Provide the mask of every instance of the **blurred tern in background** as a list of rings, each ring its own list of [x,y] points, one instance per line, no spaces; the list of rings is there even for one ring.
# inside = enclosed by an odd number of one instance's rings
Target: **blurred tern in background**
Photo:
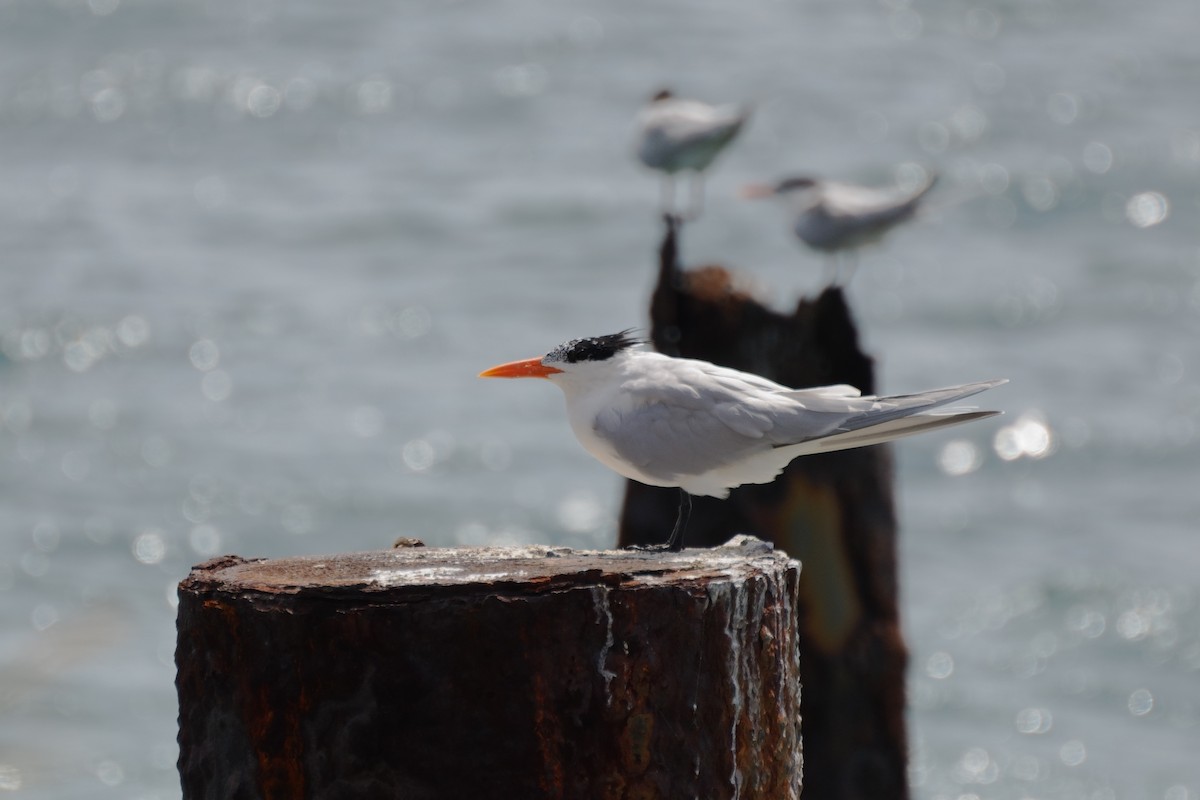
[[[544,356],[503,364],[484,371],[479,377],[547,378],[564,392],[569,422],[579,442],[590,454],[622,476],[652,486],[680,488],[679,515],[665,547],[672,551],[681,550],[692,494],[726,498],[732,488],[745,484],[772,482],[791,461],[800,456],[877,444],[918,433],[992,416],[1000,412],[944,406],[1005,382],[994,380],[911,394],[886,397],[863,396],[853,386],[841,385],[796,390],[748,373],[697,360],[671,357],[639,347],[643,343],[626,332],[566,342]]]
[[[764,184],[744,186],[740,194],[746,198],[780,197],[794,214],[793,231],[798,238],[812,249],[828,254],[832,262],[827,284],[837,283],[843,259],[849,262],[846,276],[842,283],[848,283],[857,265],[857,248],[880,241],[887,232],[915,215],[924,198],[937,182],[937,174],[925,173],[924,178],[915,188],[889,187],[871,187],[826,181],[810,177],[795,177],[784,179],[773,185]]]
[[[668,90],[657,93],[638,115],[637,156],[647,167],[664,173],[661,204],[663,213],[674,216],[675,196],[674,174],[683,171],[691,171],[690,204],[684,219],[696,219],[703,208],[703,174],[717,156],[737,135],[750,115],[750,108],[743,106],[713,106],[697,101],[677,98]]]

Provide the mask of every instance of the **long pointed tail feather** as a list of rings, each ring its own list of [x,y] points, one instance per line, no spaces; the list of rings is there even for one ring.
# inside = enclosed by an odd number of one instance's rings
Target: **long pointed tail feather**
[[[829,452],[883,443],[912,435],[998,415],[1003,412],[982,410],[951,409],[946,413],[920,414],[893,420],[869,427],[825,437],[811,441],[813,452]]]
[[[803,455],[834,451],[878,444],[924,432],[994,416],[1002,412],[959,406],[946,408],[947,404],[976,394],[1007,382],[1002,379],[969,384],[907,395],[899,395],[874,398],[873,407],[845,420],[838,430],[824,436],[778,447],[780,454],[789,459]]]
[[[1008,379],[998,379],[967,384],[911,394],[877,397],[877,406],[845,421],[842,425],[843,431],[852,431],[864,428],[873,428],[880,424],[894,419],[913,416],[957,401],[1006,383]]]

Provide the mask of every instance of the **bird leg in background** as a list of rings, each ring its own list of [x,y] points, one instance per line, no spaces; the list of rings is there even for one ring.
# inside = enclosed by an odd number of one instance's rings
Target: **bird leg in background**
[[[670,216],[674,216],[675,195],[675,187],[673,175],[665,174],[660,185],[660,206],[663,214]]]
[[[826,288],[836,286],[841,264],[840,256],[837,252],[833,252],[826,257],[823,273],[822,282],[822,287]]]
[[[681,488],[679,492],[680,496],[676,520],[668,541],[666,549],[671,552],[678,552],[683,549],[684,541],[684,534],[691,513],[692,503],[690,494]]]
[[[846,273],[845,278],[840,281],[838,285],[844,287],[848,285],[856,273],[857,267],[859,263],[859,257],[857,252],[849,251],[844,253],[841,257],[844,261],[846,266]]]
[[[703,211],[705,199],[704,194],[704,179],[703,174],[699,172],[694,172],[690,179],[689,186],[690,190],[689,207],[684,219],[690,221],[697,219]]]

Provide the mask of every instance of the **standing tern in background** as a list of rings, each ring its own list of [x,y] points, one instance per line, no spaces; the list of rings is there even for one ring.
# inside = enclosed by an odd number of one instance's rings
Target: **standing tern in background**
[[[681,549],[692,494],[726,498],[732,488],[749,483],[769,483],[796,457],[876,444],[917,433],[992,416],[1000,412],[943,406],[1006,382],[994,380],[918,393],[885,397],[863,396],[852,386],[842,385],[796,390],[748,373],[697,360],[671,357],[636,346],[643,343],[626,332],[566,342],[544,356],[503,364],[484,371],[479,377],[546,378],[564,391],[569,422],[578,440],[589,453],[622,476],[648,485],[681,488],[679,514],[666,546],[672,552]]]
[[[691,171],[691,202],[686,218],[695,219],[703,208],[703,173],[718,155],[738,133],[750,114],[749,108],[734,106],[713,106],[697,101],[677,98],[668,90],[657,93],[639,114],[636,152],[639,159],[646,166],[664,173],[662,192],[662,209],[665,214],[673,214],[675,197],[674,174],[683,171]]]
[[[850,262],[845,283],[852,277],[856,261],[853,251],[862,246],[877,242],[891,229],[914,216],[924,198],[937,182],[936,174],[928,174],[923,182],[913,190],[896,187],[870,187],[826,181],[808,177],[795,177],[784,179],[773,185],[752,185],[744,187],[741,192],[743,197],[753,198],[777,196],[784,200],[794,215],[793,231],[797,237],[812,249],[829,254],[832,258],[832,274],[827,283],[836,283],[844,255]]]

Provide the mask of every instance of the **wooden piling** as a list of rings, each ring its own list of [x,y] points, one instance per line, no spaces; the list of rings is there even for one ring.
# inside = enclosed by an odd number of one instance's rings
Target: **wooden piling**
[[[904,726],[906,649],[900,632],[896,569],[897,527],[893,500],[891,451],[884,445],[796,459],[774,483],[736,488],[726,501],[696,497],[687,533],[687,546],[707,546],[744,532],[772,542],[806,565],[800,580],[799,628],[806,763],[804,800],[907,800],[907,737]],[[814,299],[802,298],[791,312],[775,311],[737,288],[731,275],[719,265],[684,271],[678,253],[678,222],[668,218],[659,256],[659,275],[650,306],[652,344],[662,353],[705,360],[757,374],[795,388],[846,383],[872,394],[875,390],[873,360],[859,349],[857,330],[843,291],[828,287]],[[678,492],[628,481],[620,523],[620,545],[662,542],[672,526],[678,503]]]
[[[629,551],[577,551],[565,548],[408,548],[337,556],[263,560],[222,557],[196,567],[179,586],[177,680],[180,707],[179,766],[185,800],[246,798],[537,799],[798,798],[801,780],[796,610],[799,564],[760,541],[742,536],[721,547],[670,554]]]

